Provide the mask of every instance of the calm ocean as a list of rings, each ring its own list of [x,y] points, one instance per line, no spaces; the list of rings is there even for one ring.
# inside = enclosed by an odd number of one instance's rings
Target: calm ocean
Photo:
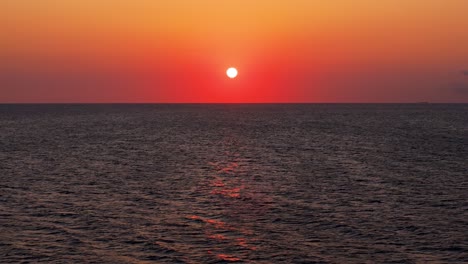
[[[54,105],[0,105],[0,263],[246,263],[468,263],[468,104],[324,104],[194,105],[148,104],[84,105],[58,104]]]

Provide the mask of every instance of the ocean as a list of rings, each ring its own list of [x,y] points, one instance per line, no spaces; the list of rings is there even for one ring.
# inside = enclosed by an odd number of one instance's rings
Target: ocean
[[[41,104],[2,104],[0,108],[0,263],[468,263],[468,104]]]

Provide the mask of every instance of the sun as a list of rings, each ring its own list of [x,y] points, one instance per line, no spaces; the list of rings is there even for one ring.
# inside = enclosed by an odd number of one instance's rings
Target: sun
[[[232,79],[237,77],[238,73],[237,69],[233,67],[231,67],[227,69],[226,73],[228,77]]]

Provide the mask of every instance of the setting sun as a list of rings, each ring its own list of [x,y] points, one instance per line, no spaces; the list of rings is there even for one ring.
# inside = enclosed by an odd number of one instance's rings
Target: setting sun
[[[238,73],[237,69],[232,67],[230,68],[226,71],[227,76],[232,79],[237,77]]]

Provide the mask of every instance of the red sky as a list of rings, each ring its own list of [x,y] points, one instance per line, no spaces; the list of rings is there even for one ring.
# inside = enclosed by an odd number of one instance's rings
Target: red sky
[[[0,1],[0,103],[69,102],[338,102],[468,102],[468,1],[462,0],[358,0],[354,1],[344,0],[317,1],[311,0],[266,0],[248,1],[182,0],[162,1],[140,0],[74,0],[64,1],[42,0]],[[225,72],[232,65],[240,71],[237,79],[226,78]]]

